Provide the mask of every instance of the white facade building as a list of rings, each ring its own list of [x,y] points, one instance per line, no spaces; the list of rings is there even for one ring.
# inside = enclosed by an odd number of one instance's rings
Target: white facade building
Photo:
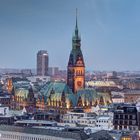
[[[113,128],[113,118],[109,116],[100,116],[96,118],[96,127],[100,128],[102,131],[102,129],[105,130],[112,130]]]
[[[36,82],[46,82],[50,81],[51,77],[50,79],[50,76],[30,76],[32,77],[27,77],[28,80],[33,83]]]
[[[124,97],[120,96],[116,96],[118,95],[112,97],[112,102],[115,103],[124,103]]]
[[[63,115],[62,119],[64,123],[71,124],[75,124],[85,126],[93,127],[98,129],[100,130],[104,129],[102,130],[109,130],[113,129],[113,117],[112,115],[108,116],[110,115],[98,115],[98,116],[94,113],[84,113],[70,112],[66,113],[68,114]]]
[[[113,92],[115,91],[111,92],[112,98],[112,102],[115,103],[124,103],[125,101],[124,97],[124,93],[120,92]]]
[[[96,115],[95,113],[83,113],[71,112],[66,113],[68,114],[63,115],[63,118],[62,119],[64,123],[70,123],[77,124],[75,123],[82,125],[87,125],[87,124],[91,126],[95,126],[95,119],[93,119],[97,116]]]
[[[0,115],[8,115],[9,113],[9,107],[3,106],[4,105],[0,105]]]

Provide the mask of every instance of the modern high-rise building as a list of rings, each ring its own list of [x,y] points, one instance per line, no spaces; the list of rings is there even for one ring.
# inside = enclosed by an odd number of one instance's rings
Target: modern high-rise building
[[[80,89],[84,88],[85,86],[85,67],[83,55],[81,49],[81,39],[79,35],[78,27],[77,22],[77,13],[76,15],[76,20],[75,33],[72,39],[72,48],[69,58],[69,60],[67,68],[67,83],[70,88],[71,88],[74,93],[75,93]]]
[[[59,68],[57,67],[49,67],[48,72],[49,75],[52,76],[59,74]]]
[[[40,76],[47,76],[48,74],[48,69],[49,59],[48,52],[45,50],[40,50],[39,52],[38,50],[37,57],[37,75]]]

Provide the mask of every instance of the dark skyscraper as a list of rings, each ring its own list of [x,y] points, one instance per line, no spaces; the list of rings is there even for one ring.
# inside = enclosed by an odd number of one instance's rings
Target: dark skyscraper
[[[77,18],[77,12],[76,14],[76,20],[75,33],[72,39],[72,50],[70,54],[67,70],[67,83],[70,88],[71,88],[74,93],[75,93],[80,89],[81,89],[85,87],[85,66],[83,56],[81,49],[81,39],[78,32],[80,31],[78,31]]]
[[[45,50],[40,50],[37,54],[37,75],[42,76],[47,76],[48,74],[48,65],[49,61],[48,52]]]

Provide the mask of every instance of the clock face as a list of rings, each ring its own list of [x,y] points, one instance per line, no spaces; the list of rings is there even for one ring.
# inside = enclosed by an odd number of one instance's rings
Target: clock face
[[[82,82],[80,81],[78,81],[77,84],[80,88],[82,86]]]

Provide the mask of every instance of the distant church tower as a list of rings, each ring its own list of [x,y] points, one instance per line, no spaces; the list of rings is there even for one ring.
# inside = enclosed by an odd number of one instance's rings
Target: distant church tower
[[[76,12],[76,21],[75,32],[72,39],[72,48],[69,58],[69,60],[67,68],[67,83],[70,88],[71,88],[74,93],[75,93],[80,89],[85,87],[85,66],[83,56],[81,49],[81,39],[79,35],[78,27],[77,22],[77,9]]]

